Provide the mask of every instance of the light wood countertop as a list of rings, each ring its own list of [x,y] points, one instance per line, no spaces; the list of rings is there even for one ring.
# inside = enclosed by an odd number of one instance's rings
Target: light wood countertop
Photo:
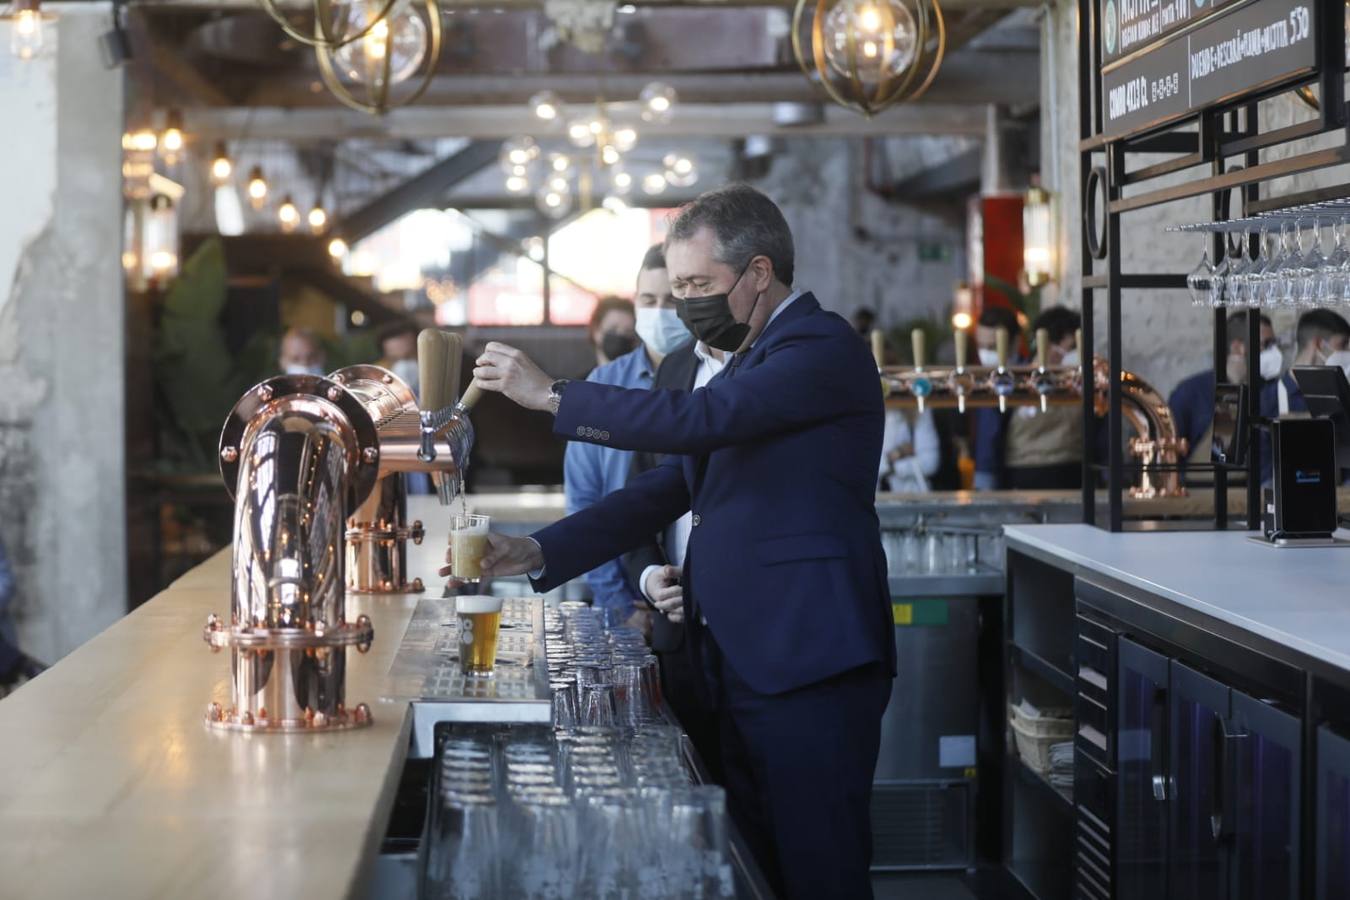
[[[203,723],[207,702],[227,700],[229,654],[211,652],[200,636],[208,613],[229,614],[229,549],[219,553],[0,703],[0,898],[251,898],[336,898],[360,895],[382,838],[408,746],[411,721],[407,699],[387,696],[388,672],[419,595],[348,596],[348,618],[367,613],[375,627],[375,641],[366,655],[348,651],[347,704],[370,703],[375,724],[353,732],[312,735],[245,735],[212,731]],[[421,547],[410,547],[410,570],[437,592],[444,581],[434,574],[444,551],[448,515],[427,498],[414,498],[430,533]]]

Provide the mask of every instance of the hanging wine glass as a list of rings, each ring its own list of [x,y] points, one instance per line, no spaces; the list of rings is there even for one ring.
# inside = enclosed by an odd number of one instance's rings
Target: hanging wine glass
[[[1249,278],[1253,263],[1249,253],[1249,236],[1244,232],[1238,232],[1231,236],[1228,243],[1230,253],[1235,240],[1237,249],[1237,258],[1232,265],[1228,279],[1228,305],[1235,307],[1249,304],[1250,288]]]
[[[1187,285],[1194,306],[1207,306],[1210,302],[1210,293],[1214,270],[1209,258],[1209,242],[1206,237],[1201,260],[1193,270],[1187,275]]]
[[[1293,222],[1287,221],[1281,224],[1278,254],[1267,274],[1268,292],[1265,305],[1269,307],[1282,306],[1292,304],[1294,282],[1291,278],[1289,270],[1295,263],[1298,253],[1295,243],[1295,227]]]
[[[1253,308],[1261,306],[1264,301],[1266,285],[1265,274],[1270,265],[1269,246],[1269,226],[1263,223],[1256,238],[1255,256],[1245,277],[1245,299],[1248,306]]]
[[[1342,270],[1350,256],[1350,248],[1346,244],[1346,221],[1342,219],[1332,223],[1334,245],[1332,251],[1326,258],[1320,281],[1317,301],[1320,305],[1329,306],[1339,302],[1341,294],[1341,284],[1344,277]]]
[[[1300,231],[1300,248],[1307,247],[1301,255],[1298,271],[1298,305],[1306,307],[1316,306],[1321,273],[1326,261],[1321,249],[1321,223],[1319,219],[1313,218],[1304,221],[1312,227]]]
[[[1228,282],[1232,267],[1230,248],[1226,236],[1220,239],[1220,244],[1224,252],[1223,258],[1214,269],[1211,279],[1209,305],[1215,308],[1220,308],[1228,305],[1230,286]]]

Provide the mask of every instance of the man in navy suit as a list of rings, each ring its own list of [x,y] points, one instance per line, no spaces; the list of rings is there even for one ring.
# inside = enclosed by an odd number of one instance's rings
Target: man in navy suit
[[[525,538],[490,535],[484,574],[528,574],[543,591],[634,548],[690,510],[692,526],[683,568],[686,642],[716,714],[730,811],[773,887],[782,896],[813,899],[870,897],[870,789],[894,664],[893,625],[873,490],[883,431],[883,402],[874,362],[846,320],[823,309],[811,294],[792,290],[794,251],[791,233],[777,205],[751,187],[736,185],[706,193],[681,210],[670,226],[665,253],[680,316],[699,340],[735,355],[707,387],[696,390],[631,390],[584,382],[556,382],[514,348],[490,343],[474,371],[484,389],[501,392],[527,408],[553,412],[555,435],[627,449],[668,454],[661,463],[595,505]]]

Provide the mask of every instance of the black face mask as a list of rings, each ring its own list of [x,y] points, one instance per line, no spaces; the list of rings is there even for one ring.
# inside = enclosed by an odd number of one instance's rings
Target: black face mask
[[[708,346],[726,352],[735,352],[740,349],[750,330],[749,322],[739,322],[731,311],[729,304],[729,294],[734,291],[748,268],[748,264],[738,276],[728,292],[698,297],[688,297],[677,301],[677,313],[680,319],[694,336]],[[750,312],[752,316],[762,294],[758,294]]]
[[[633,351],[638,346],[638,341],[635,335],[616,331],[608,331],[602,334],[600,349],[607,359],[612,361]]]

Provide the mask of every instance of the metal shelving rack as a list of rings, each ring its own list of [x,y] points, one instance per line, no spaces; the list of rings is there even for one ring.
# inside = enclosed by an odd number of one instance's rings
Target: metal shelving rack
[[[1186,288],[1186,274],[1123,273],[1119,253],[1122,217],[1129,213],[1191,197],[1210,195],[1215,224],[1301,206],[1350,199],[1350,183],[1280,196],[1262,196],[1261,185],[1274,179],[1350,163],[1350,115],[1345,102],[1345,0],[1309,0],[1316,62],[1310,71],[1252,88],[1161,125],[1124,137],[1104,136],[1100,0],[1078,0],[1078,51],[1081,187],[1083,200],[1082,275],[1081,287],[1084,381],[1090,384],[1098,294],[1105,293],[1109,376],[1109,455],[1105,465],[1093,462],[1095,420],[1091,392],[1083,392],[1084,437],[1083,517],[1086,524],[1098,524],[1095,491],[1101,471],[1106,473],[1108,496],[1105,527],[1114,532],[1123,531],[1123,493],[1127,486],[1123,446],[1120,375],[1122,368],[1121,311],[1126,291]],[[1261,132],[1258,121],[1258,102],[1309,85],[1317,87],[1320,108],[1312,121]],[[1260,426],[1259,393],[1248,391],[1247,528],[1259,528],[1260,442],[1254,439]],[[1305,138],[1342,131],[1340,144],[1262,162],[1261,153]],[[1227,527],[1228,468],[1214,465],[1214,529]],[[1224,371],[1228,345],[1225,307],[1214,310],[1213,347],[1216,374]],[[1208,165],[1209,176],[1157,187],[1159,178]],[[1210,22],[1203,11],[1193,23],[1138,51],[1137,55]],[[1142,154],[1167,154],[1169,159],[1132,169],[1126,163]],[[1226,234],[1215,228],[1211,256],[1217,266],[1225,250]],[[1248,385],[1259,384],[1259,352],[1248,352]],[[1259,347],[1259,315],[1248,315],[1248,347]],[[1223,13],[1254,7],[1263,0],[1228,3]],[[1255,252],[1256,236],[1248,233],[1249,250]],[[1238,192],[1238,207],[1232,204],[1232,192]]]

